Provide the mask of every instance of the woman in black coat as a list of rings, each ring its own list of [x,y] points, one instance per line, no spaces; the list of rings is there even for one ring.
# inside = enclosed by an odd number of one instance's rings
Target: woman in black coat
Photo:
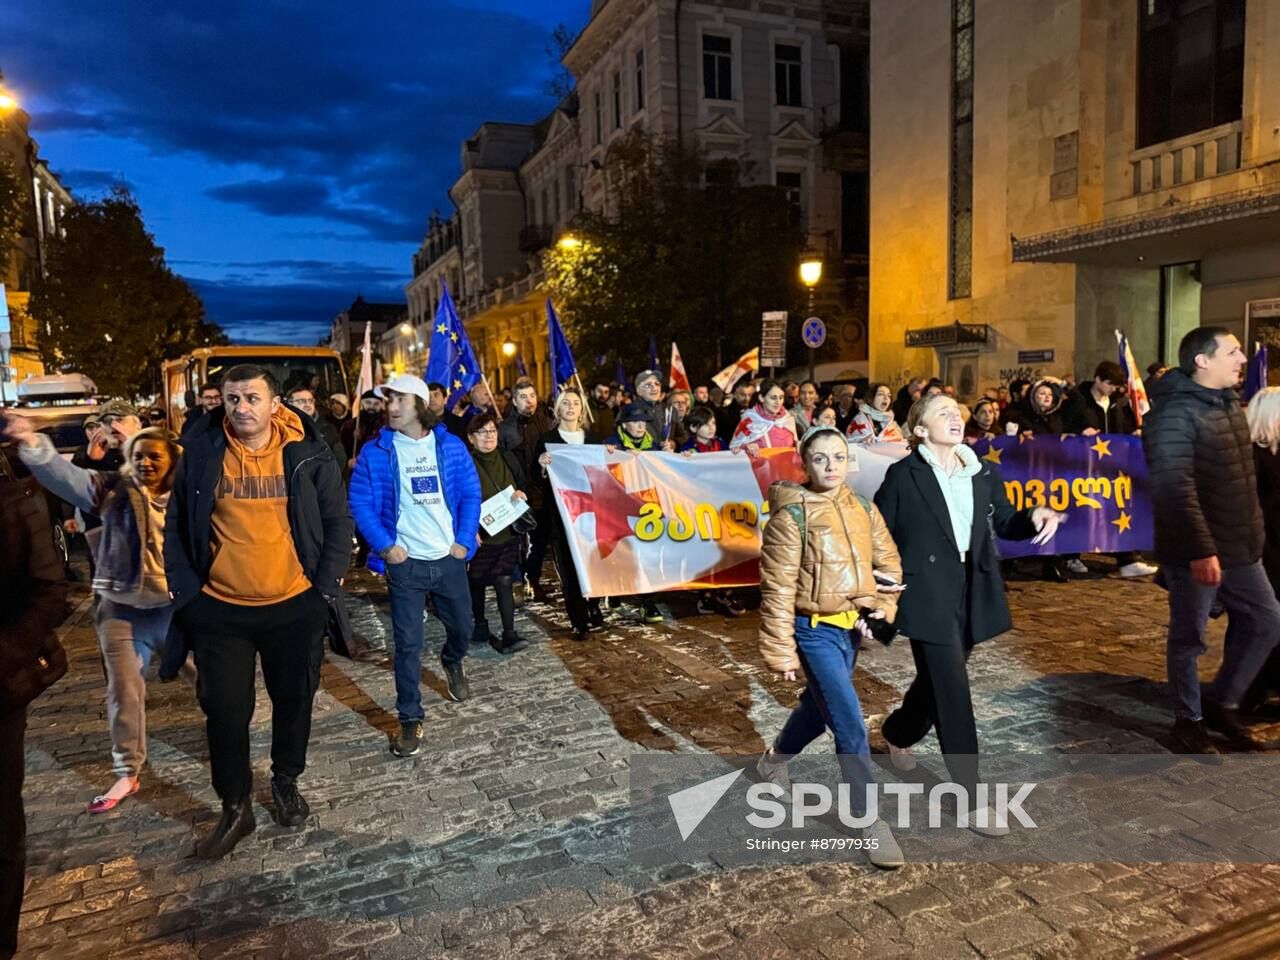
[[[1249,403],[1247,414],[1255,461],[1257,490],[1263,516],[1266,539],[1262,556],[1263,566],[1274,591],[1280,597],[1280,388],[1268,387],[1255,394]],[[1272,654],[1243,698],[1240,706],[1243,711],[1252,713],[1258,710],[1272,693],[1280,692],[1280,649]]]
[[[535,460],[541,467],[541,482],[544,486],[544,509],[538,523],[550,523],[548,537],[553,553],[553,558],[561,583],[563,597],[574,640],[586,640],[589,629],[603,629],[604,619],[598,598],[588,599],[583,597],[579,578],[572,559],[567,537],[547,474],[552,455],[547,449],[548,444],[580,444],[597,442],[586,433],[586,413],[585,398],[575,388],[565,388],[557,397],[554,407],[556,426],[541,435],[535,453]]]
[[[875,501],[901,553],[905,584],[895,624],[909,638],[918,673],[900,706],[882,725],[894,765],[906,771],[916,765],[909,749],[934,728],[954,782],[965,788],[972,801],[978,780],[978,745],[966,661],[973,646],[1010,629],[1012,624],[1000,574],[996,537],[1042,543],[1052,537],[1064,516],[1045,507],[1016,512],[1009,502],[997,467],[979,459],[964,441],[964,423],[956,402],[943,394],[917,400],[907,419],[907,432],[914,452],[888,469]],[[1007,832],[1007,828],[974,826],[976,830],[993,836]]]

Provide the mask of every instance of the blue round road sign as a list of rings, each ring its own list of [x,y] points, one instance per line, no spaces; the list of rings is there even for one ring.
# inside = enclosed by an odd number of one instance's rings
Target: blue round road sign
[[[827,331],[824,321],[818,317],[809,317],[804,323],[802,329],[802,339],[807,346],[815,349],[822,346],[825,341]]]

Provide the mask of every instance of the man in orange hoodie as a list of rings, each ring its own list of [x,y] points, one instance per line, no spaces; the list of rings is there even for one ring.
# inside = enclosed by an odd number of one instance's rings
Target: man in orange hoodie
[[[273,818],[284,827],[303,823],[310,811],[295,784],[305,767],[313,699],[318,686],[324,628],[349,564],[353,531],[339,465],[311,420],[281,401],[275,377],[264,367],[240,364],[227,372],[222,381],[224,409],[211,413],[185,439],[186,451],[175,478],[166,518],[165,561],[168,582],[181,623],[189,635],[199,671],[198,698],[206,716],[213,784],[222,802],[222,816],[214,831],[196,844],[197,857],[219,859],[256,827],[252,811],[249,727],[255,704],[255,661],[260,658],[267,691],[272,703],[272,774]]]

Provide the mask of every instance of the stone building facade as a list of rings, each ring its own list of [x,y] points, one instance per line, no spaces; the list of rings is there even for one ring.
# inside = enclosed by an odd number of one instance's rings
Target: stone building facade
[[[574,93],[536,125],[485,124],[462,147],[462,175],[449,192],[457,209],[453,244],[440,241],[441,225],[430,228],[415,262],[415,277],[408,289],[415,324],[429,320],[437,299],[425,298],[429,313],[419,313],[412,304],[443,270],[460,268],[460,285],[449,285],[494,388],[511,385],[521,363],[544,391],[550,388],[540,252],[562,235],[579,209],[601,210],[605,201],[602,171],[609,147],[633,130],[680,138],[716,158],[731,158],[748,166],[751,180],[785,188],[800,211],[813,247],[823,252],[827,267],[817,301],[842,359],[866,357],[868,174],[867,154],[868,4],[865,0],[801,0],[783,5],[739,2],[684,2],[680,0],[595,0],[590,20],[562,61],[577,81]],[[759,317],[741,319],[758,328]]]
[[[1117,357],[1115,329],[1126,332],[1141,367],[1156,359],[1176,361],[1177,341],[1193,326],[1220,322],[1244,339],[1280,338],[1280,113],[1280,4],[1266,0],[900,0],[873,6],[871,73],[876,106],[871,135],[871,272],[872,376],[897,381],[911,375],[942,375],[967,396],[1017,376],[1090,374],[1098,361]]]
[[[17,179],[24,214],[14,244],[7,274],[2,277],[10,320],[11,349],[9,359],[13,379],[5,385],[4,397],[13,400],[15,386],[28,376],[42,374],[44,369],[39,350],[39,330],[27,311],[33,285],[47,270],[48,245],[53,238],[65,235],[63,220],[74,199],[39,154],[39,146],[29,133],[30,116],[19,107],[0,110],[0,150]]]

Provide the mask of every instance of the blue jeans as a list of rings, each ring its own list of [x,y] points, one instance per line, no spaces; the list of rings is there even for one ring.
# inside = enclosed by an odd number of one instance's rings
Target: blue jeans
[[[1216,597],[1227,611],[1228,619],[1223,662],[1207,693],[1221,706],[1236,707],[1261,669],[1280,636],[1280,604],[1259,560],[1249,565],[1222,569],[1222,583],[1216,587],[1202,586],[1192,579],[1189,566],[1168,566],[1164,568],[1169,595],[1170,621],[1167,645],[1167,667],[1170,689],[1175,701],[1175,715],[1180,718],[1201,719],[1201,691],[1197,667],[1198,657],[1205,652],[1204,634],[1210,610]]]
[[[448,556],[432,561],[410,558],[399,564],[388,564],[386,568],[393,628],[394,648],[394,672],[397,696],[397,712],[402,723],[424,720],[421,694],[421,655],[424,642],[423,613],[428,595],[433,599],[437,613],[446,630],[446,641],[440,658],[445,666],[460,665],[465,657],[474,626],[465,560]]]
[[[860,640],[856,634],[828,624],[810,625],[810,617],[797,616],[795,623],[795,640],[808,682],[798,704],[774,742],[775,752],[789,757],[800,753],[827,728],[832,731],[844,781],[851,786],[851,808],[857,815],[865,811],[866,787],[874,781],[870,763],[868,738],[860,704],[852,680]]]

